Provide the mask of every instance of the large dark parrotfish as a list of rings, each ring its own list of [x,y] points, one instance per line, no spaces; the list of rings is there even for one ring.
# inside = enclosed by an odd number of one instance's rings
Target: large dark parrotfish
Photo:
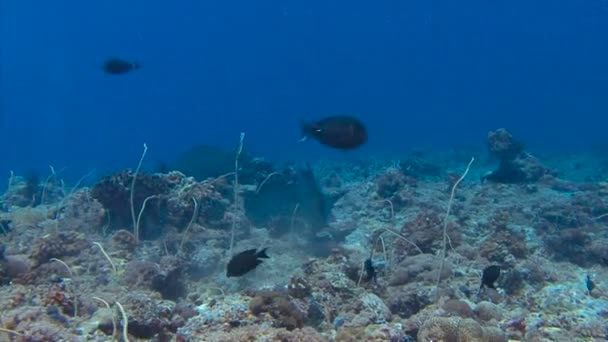
[[[366,128],[360,120],[350,115],[339,115],[329,117],[313,123],[302,122],[303,137],[299,141],[303,141],[310,137],[315,139],[324,145],[340,149],[352,149],[358,147],[366,142],[368,138]]]

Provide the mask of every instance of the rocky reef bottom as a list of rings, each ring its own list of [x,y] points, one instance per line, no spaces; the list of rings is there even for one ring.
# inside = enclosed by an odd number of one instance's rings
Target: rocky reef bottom
[[[250,183],[235,184],[231,175],[198,181],[179,172],[136,175],[128,169],[85,186],[67,187],[57,174],[37,183],[25,177],[12,176],[1,203],[0,222],[0,341],[447,341],[608,341],[608,166],[608,160],[592,155],[545,156],[541,158],[519,155],[517,177],[508,177],[509,168],[487,177],[496,167],[496,160],[478,155],[462,181],[470,151],[436,153],[416,151],[396,160],[364,160],[353,162],[318,162],[311,165],[306,183],[296,178],[297,190],[290,179],[296,172],[291,168],[254,170]],[[241,277],[225,276],[234,231],[233,254],[252,248],[266,248],[269,258]],[[487,281],[484,269],[498,265],[498,278]],[[535,158],[531,168],[527,158]]]

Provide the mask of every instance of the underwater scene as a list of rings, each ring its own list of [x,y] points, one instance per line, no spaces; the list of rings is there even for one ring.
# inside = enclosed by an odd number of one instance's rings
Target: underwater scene
[[[576,1],[365,1],[361,0],[261,1],[70,1],[40,2],[26,0],[0,3],[0,342],[147,342],[411,342],[608,341],[608,2],[604,0]]]

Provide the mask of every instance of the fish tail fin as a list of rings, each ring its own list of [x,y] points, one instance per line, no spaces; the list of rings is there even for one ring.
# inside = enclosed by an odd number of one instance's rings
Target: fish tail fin
[[[267,247],[264,248],[255,254],[259,258],[268,258],[270,257],[266,254],[266,250],[269,248]]]
[[[300,142],[306,141],[310,136],[312,136],[313,129],[313,125],[309,122],[302,120],[300,120],[301,134],[302,135],[299,141]]]

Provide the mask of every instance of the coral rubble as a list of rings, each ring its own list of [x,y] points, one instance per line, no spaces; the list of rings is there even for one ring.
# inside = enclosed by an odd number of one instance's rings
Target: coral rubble
[[[68,189],[55,176],[44,179],[12,176],[10,188],[1,197],[0,221],[0,341],[147,341],[552,341],[604,341],[608,337],[608,182],[586,178],[575,180],[560,176],[568,161],[544,159],[542,164],[503,128],[488,134],[488,150],[457,190],[446,222],[445,214],[451,188],[465,165],[454,162],[463,153],[444,154],[416,151],[394,161],[321,162],[304,166],[290,165],[279,167],[248,155],[239,187],[233,187],[234,175],[199,167],[199,179],[176,171],[139,174],[133,184],[134,173],[128,169],[104,177],[91,186]],[[233,226],[236,252],[266,246],[269,260],[240,278],[225,277]],[[481,284],[481,272],[489,265],[500,266],[496,289]],[[447,226],[447,257],[438,285],[444,222]],[[498,168],[489,173],[483,172],[498,160]]]

